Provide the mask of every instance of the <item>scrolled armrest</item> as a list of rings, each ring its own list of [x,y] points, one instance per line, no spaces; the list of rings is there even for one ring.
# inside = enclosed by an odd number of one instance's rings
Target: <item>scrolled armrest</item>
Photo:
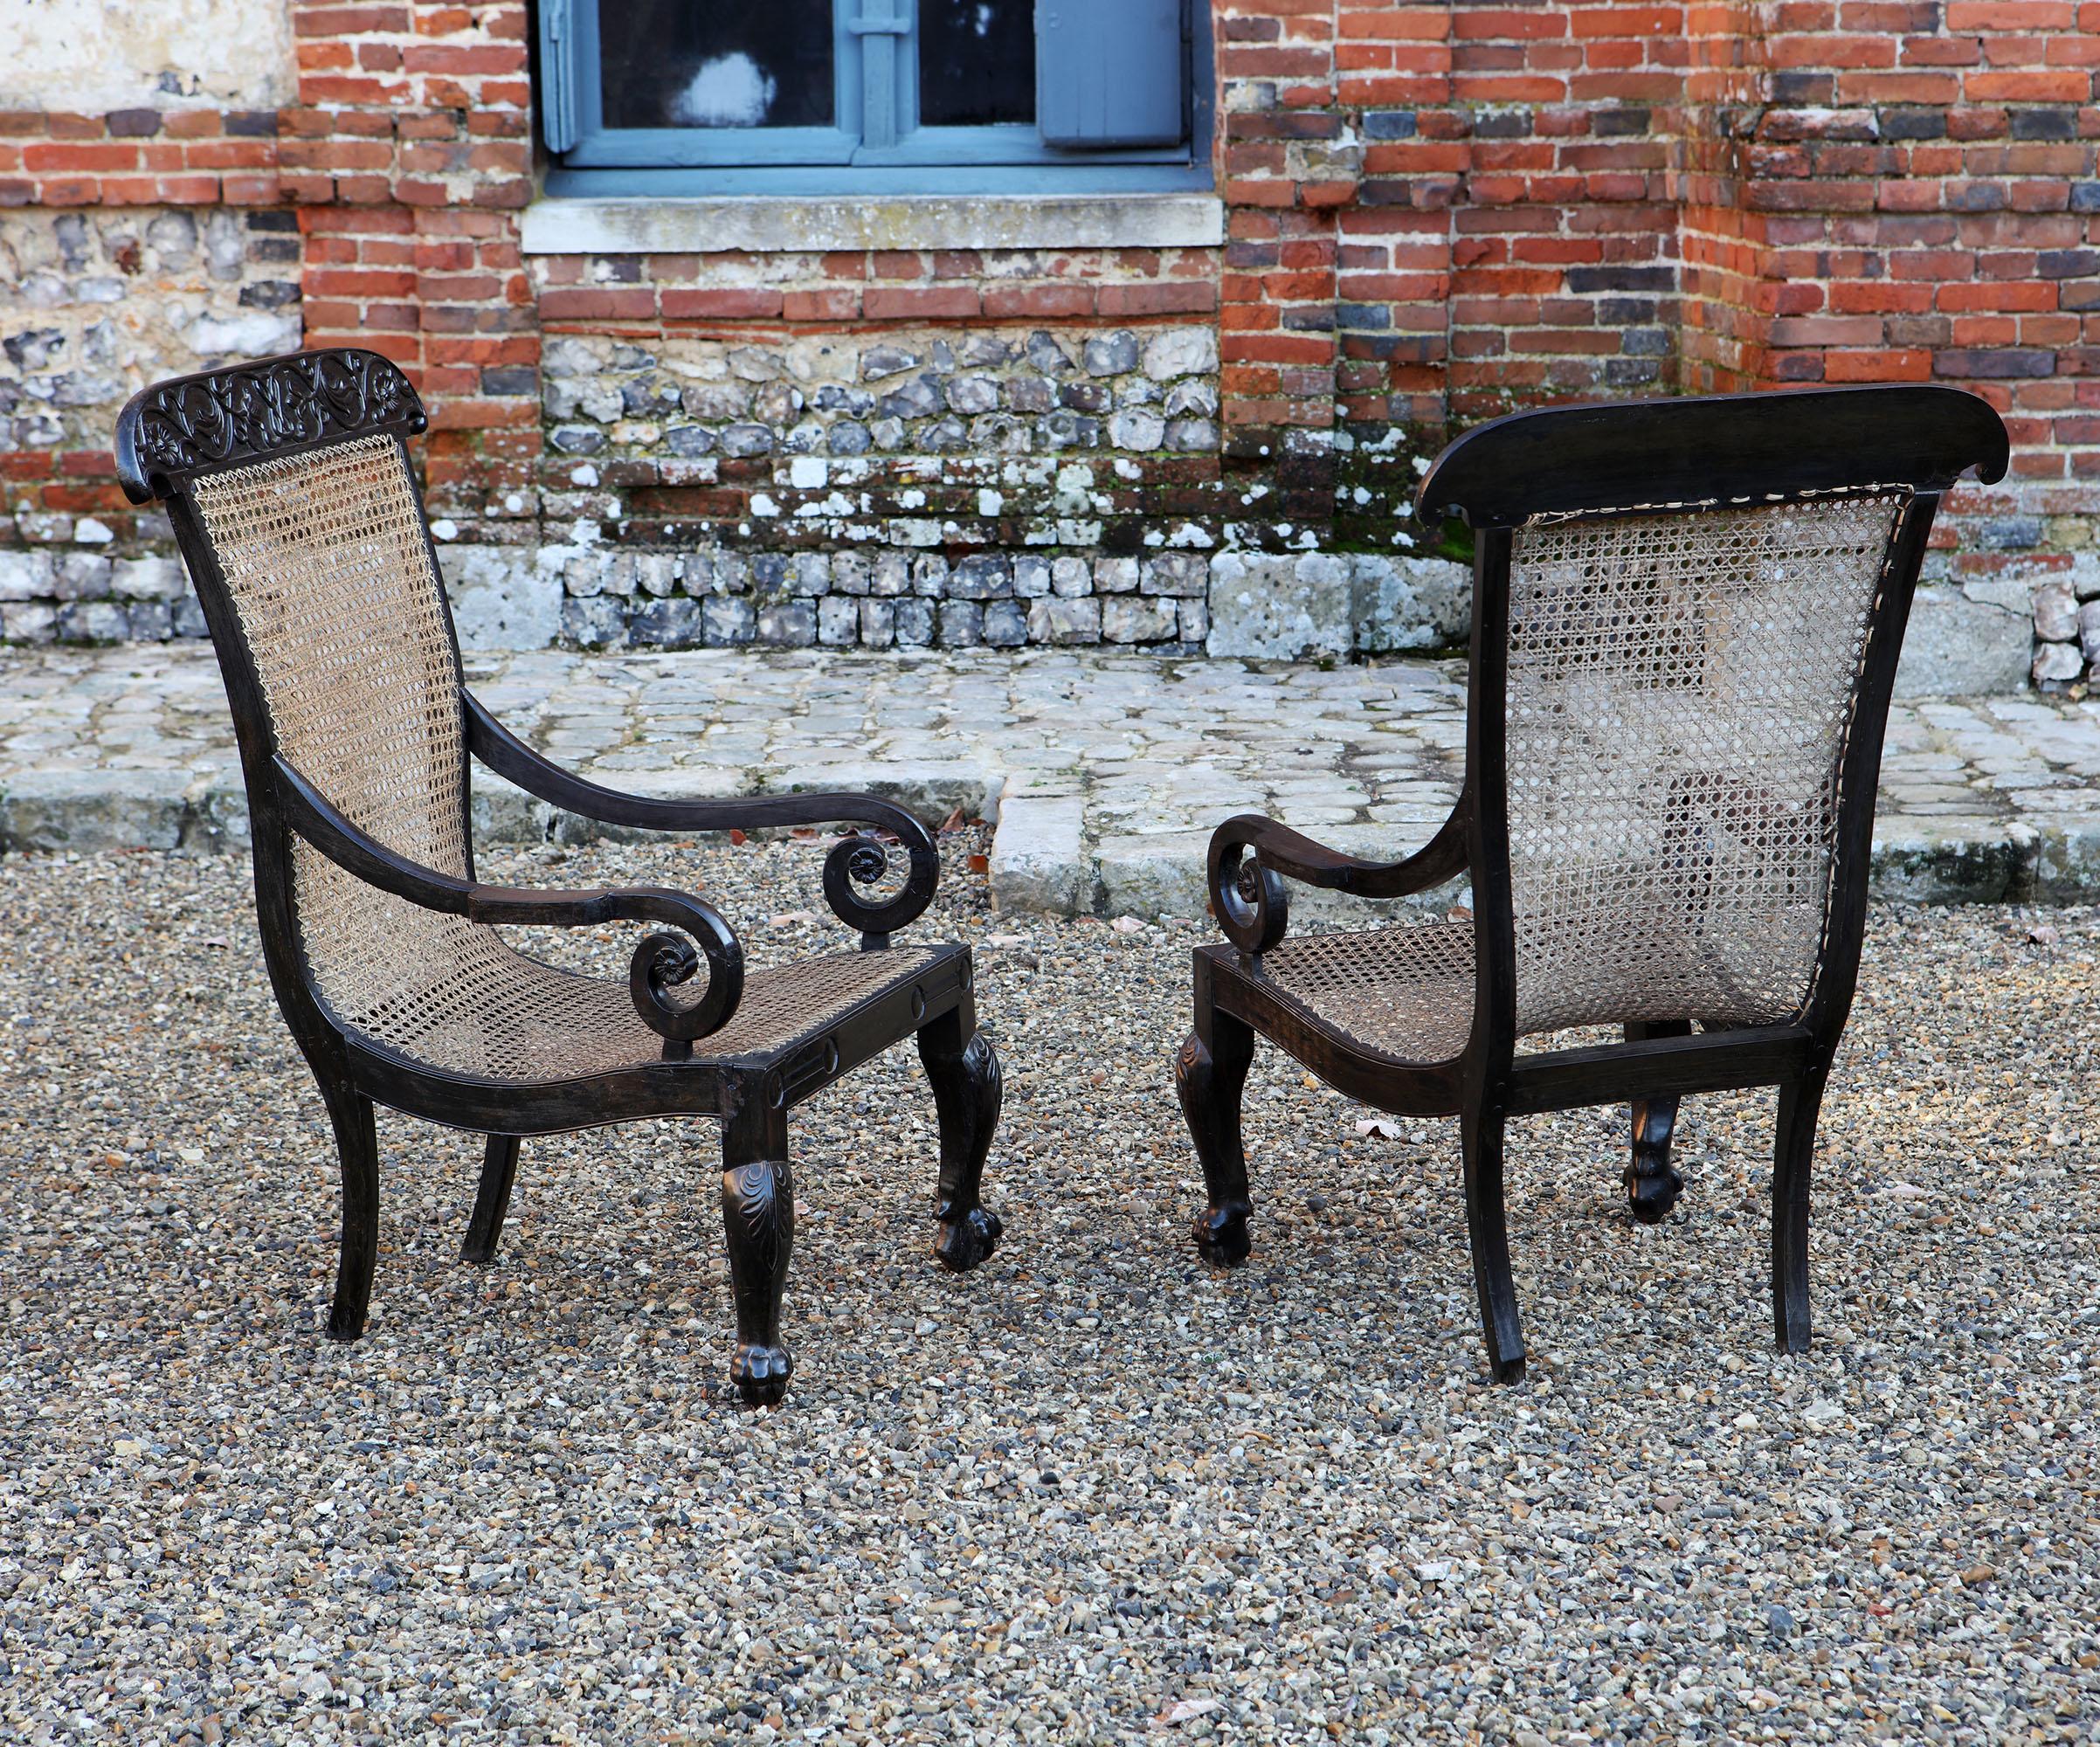
[[[664,1039],[667,1060],[689,1057],[694,1041],[719,1030],[736,1012],[743,988],[742,945],[722,915],[699,899],[667,888],[642,887],[560,891],[491,886],[451,875],[411,861],[374,839],[342,813],[280,754],[274,757],[278,798],[290,828],[317,850],[367,883],[425,908],[480,922],[550,926],[592,926],[611,922],[662,922],[684,932],[651,932],[637,945],[630,964],[629,990],[639,1016]],[[708,972],[705,993],[695,1002],[679,1002],[670,992],[693,978],[704,958]]]
[[[629,795],[586,780],[560,767],[507,728],[469,692],[465,696],[469,750],[487,767],[538,798],[588,818],[635,828],[683,832],[843,823],[873,826],[892,832],[905,852],[909,867],[903,890],[885,902],[870,901],[853,888],[879,882],[888,869],[889,847],[867,832],[839,839],[827,854],[822,879],[825,899],[839,920],[867,935],[885,936],[914,922],[931,901],[939,877],[939,857],[932,836],[918,818],[897,804],[865,793],[827,792],[701,800],[674,800]]]
[[[1392,898],[1421,890],[1464,870],[1468,865],[1468,815],[1462,801],[1426,846],[1399,861],[1381,864],[1337,852],[1260,814],[1241,814],[1226,820],[1213,832],[1206,860],[1212,903],[1223,932],[1234,945],[1249,953],[1265,952],[1283,938],[1288,928],[1288,892],[1281,877],[1366,898]]]

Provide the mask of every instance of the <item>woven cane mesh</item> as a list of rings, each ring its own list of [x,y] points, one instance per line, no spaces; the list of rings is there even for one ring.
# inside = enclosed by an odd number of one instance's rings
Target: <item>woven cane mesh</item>
[[[353,984],[339,981],[328,1004],[351,1029],[398,1054],[447,1071],[487,1081],[537,1081],[579,1077],[659,1060],[663,1041],[635,1012],[625,982],[578,975],[542,963],[515,951],[490,928],[463,925],[445,959],[388,964],[381,973]],[[773,1053],[825,1030],[859,1002],[911,979],[936,956],[927,949],[895,949],[877,952],[854,951],[747,973],[743,998],[727,1026],[695,1044],[697,1060]]]
[[[1797,1016],[1810,993],[1823,932],[1837,821],[1839,769],[1872,612],[1903,492],[1780,506],[1607,517],[1538,519],[1517,532],[1512,554],[1507,715],[1507,771],[1520,1036],[1580,1025],[1677,1018],[1732,1024],[1782,1023]]]
[[[236,608],[280,750],[335,807],[375,839],[410,860],[457,877],[468,874],[459,678],[426,544],[419,501],[397,442],[384,435],[197,480],[195,499]],[[294,900],[300,940],[319,998],[345,1028],[418,1062],[475,1077],[514,1081],[566,1078],[660,1059],[662,1041],[635,1013],[626,984],[559,970],[519,954],[490,927],[432,912],[377,890],[298,840],[293,846]],[[743,1001],[729,1025],[696,1047],[705,1056],[743,1055],[786,1046],[873,992],[914,974],[930,955],[916,950],[841,956],[748,975]]]
[[[1261,972],[1275,988],[1358,1045],[1399,1060],[1422,1064],[1447,1061],[1462,1052],[1470,1032],[1475,996],[1472,924],[1461,922],[1403,924],[1366,932],[1288,937],[1261,957]]]
[[[280,752],[353,823],[399,856],[447,874],[468,874],[459,680],[425,540],[420,504],[397,440],[384,435],[198,480],[194,497],[233,601]],[[409,1005],[425,1007],[438,1034],[457,1025],[456,1006],[516,955],[485,927],[431,912],[373,887],[297,839],[293,846],[294,902],[301,943],[320,997],[345,1025],[383,1039],[423,1029]]]

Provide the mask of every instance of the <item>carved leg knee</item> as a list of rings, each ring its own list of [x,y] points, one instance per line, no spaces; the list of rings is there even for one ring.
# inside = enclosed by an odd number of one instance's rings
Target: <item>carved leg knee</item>
[[[1657,1224],[1675,1206],[1684,1186],[1682,1176],[1672,1165],[1670,1152],[1680,1100],[1675,1096],[1659,1096],[1634,1101],[1631,1108],[1632,1125],[1630,1159],[1623,1175],[1632,1214],[1641,1224]],[[1689,1035],[1692,1028],[1688,1021],[1628,1023],[1624,1031],[1629,1043],[1655,1038]]]
[[[484,1165],[470,1224],[461,1250],[462,1261],[483,1266],[493,1262],[511,1197],[522,1143],[517,1136],[487,1135]]]
[[[1661,1221],[1675,1205],[1683,1190],[1683,1179],[1670,1162],[1670,1150],[1679,1101],[1673,1096],[1635,1101],[1632,1106],[1632,1156],[1623,1177],[1631,1210],[1637,1221],[1650,1225]]]
[[[783,1120],[745,1122],[733,1117],[725,1134],[722,1206],[737,1335],[730,1374],[745,1402],[755,1405],[777,1402],[784,1396],[794,1364],[780,1335],[780,1314],[793,1233],[792,1191]]]
[[[935,1096],[940,1134],[940,1162],[936,1198],[935,1254],[944,1266],[957,1273],[970,1271],[992,1253],[1003,1233],[1003,1221],[980,1201],[982,1173],[1003,1105],[1003,1079],[998,1054],[967,1015],[958,1011],[943,1016],[917,1032],[919,1053]]]
[[[1194,1223],[1193,1234],[1200,1253],[1213,1264],[1228,1267],[1244,1260],[1252,1249],[1248,1224],[1252,1205],[1240,1125],[1241,1095],[1254,1055],[1254,1032],[1243,1020],[1213,1007],[1199,1007],[1199,1021],[1177,1055],[1173,1071],[1183,1111],[1205,1174],[1207,1205]]]
[[[378,1164],[374,1109],[370,1100],[356,1092],[347,1082],[335,1083],[321,1083],[338,1146],[342,1194],[341,1245],[337,1280],[327,1331],[332,1338],[349,1343],[360,1338],[366,1326],[376,1263],[379,1206]]]

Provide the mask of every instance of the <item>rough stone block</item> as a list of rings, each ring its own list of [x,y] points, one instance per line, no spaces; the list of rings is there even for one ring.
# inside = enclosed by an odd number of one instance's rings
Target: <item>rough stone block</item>
[[[686,597],[644,599],[633,609],[628,621],[629,640],[638,646],[679,649],[698,646],[703,639],[701,603]]]
[[[57,608],[47,601],[7,603],[0,607],[0,639],[17,644],[45,644],[53,640],[57,633]]]
[[[1364,653],[1441,649],[1462,645],[1469,636],[1471,618],[1471,575],[1465,566],[1447,560],[1358,553],[1350,558],[1354,648]]]
[[[677,593],[683,562],[677,554],[644,552],[632,555],[632,573],[637,590],[644,595],[662,597]]]
[[[941,602],[938,610],[938,640],[941,646],[954,648],[979,646],[983,641],[983,608],[973,601],[950,600]]]
[[[1102,602],[1102,633],[1106,641],[1123,644],[1168,641],[1175,637],[1178,620],[1173,599],[1120,596],[1109,597]]]
[[[554,575],[540,570],[527,548],[451,545],[439,549],[439,566],[452,604],[461,646],[470,649],[525,649],[548,646],[563,633],[562,584]]]
[[[1144,375],[1156,382],[1164,383],[1180,377],[1206,374],[1217,369],[1219,357],[1216,331],[1211,328],[1191,327],[1167,329],[1153,335],[1143,347],[1142,363]]]
[[[1030,600],[1039,599],[1051,594],[1053,587],[1053,563],[1045,556],[1032,554],[1016,556],[1012,563],[1013,593],[1019,598]]]
[[[1163,446],[1166,430],[1165,422],[1153,411],[1140,408],[1118,412],[1109,420],[1108,427],[1109,440],[1116,447],[1134,452],[1152,452]]]
[[[1346,655],[1353,644],[1350,564],[1344,556],[1324,554],[1288,556],[1226,553],[1211,560],[1210,625],[1205,648],[1212,655],[1291,660]]]
[[[586,598],[564,599],[559,611],[562,638],[590,650],[623,646],[626,639],[626,614],[624,605],[617,598],[600,595]]]
[[[172,635],[172,622],[169,604],[163,600],[145,600],[131,603],[126,610],[129,638],[138,641],[165,641]]]
[[[1028,611],[1027,629],[1030,639],[1037,643],[1066,646],[1081,646],[1097,644],[1102,639],[1101,601],[1091,597],[1076,599],[1053,597],[1032,601]]]
[[[1144,595],[1197,598],[1205,596],[1209,581],[1209,560],[1198,553],[1165,551],[1143,562],[1140,588]]]
[[[1036,912],[1068,916],[1087,914],[1092,910],[1092,869],[1086,849],[1083,798],[1017,796],[1016,779],[1009,777],[999,804],[998,821],[990,856],[989,875],[993,906],[1001,912]]]
[[[1084,597],[1092,592],[1092,573],[1086,561],[1081,557],[1067,556],[1056,558],[1051,565],[1052,592],[1060,598],[1075,598]]]
[[[1104,557],[1096,560],[1094,566],[1094,585],[1096,593],[1105,595],[1136,592],[1139,585],[1140,571],[1139,561],[1132,557]]]
[[[858,640],[860,617],[864,602],[844,595],[827,595],[817,602],[818,642],[827,646],[850,646]]]
[[[756,631],[756,613],[750,600],[736,597],[711,596],[701,602],[703,640],[709,646],[729,646],[751,643]]]
[[[2082,604],[2077,618],[2082,652],[2089,662],[2100,662],[2100,598]]]
[[[983,639],[987,646],[994,647],[1019,647],[1029,640],[1026,610],[1019,602],[1011,599],[994,600],[984,606],[983,613]]]
[[[934,607],[931,602],[921,598],[905,597],[894,603],[895,642],[901,647],[927,647],[933,642]]]
[[[95,643],[113,643],[125,640],[129,635],[129,619],[123,606],[111,600],[92,600],[65,603],[58,610],[57,633],[61,641]]]
[[[949,581],[948,592],[951,597],[961,600],[984,601],[1008,597],[1013,592],[1009,562],[1005,556],[977,553],[962,560],[955,567]]]
[[[884,551],[876,555],[870,568],[868,590],[870,595],[881,597],[902,597],[911,591],[911,562],[905,554],[895,551]]]
[[[145,848],[168,850],[179,846],[189,811],[186,792],[192,780],[189,772],[176,770],[30,771],[10,777],[0,797],[0,848],[10,851],[103,853]]]
[[[865,596],[870,592],[870,563],[867,555],[858,552],[840,552],[831,556],[832,587],[837,593],[857,597]]]
[[[53,594],[63,602],[106,599],[112,590],[113,564],[107,556],[90,552],[73,551],[58,555],[54,567]]]
[[[52,553],[42,550],[0,550],[0,603],[49,598],[54,593],[54,563]]]
[[[805,648],[816,643],[817,622],[814,604],[802,599],[769,604],[759,610],[756,620],[756,640],[763,645]]]
[[[111,582],[114,593],[119,597],[135,600],[171,601],[187,591],[187,575],[180,559],[171,556],[151,556],[114,562]],[[0,599],[8,597],[0,590]]]
[[[2034,636],[2044,642],[2071,640],[2077,633],[2076,612],[2078,597],[2069,582],[2051,580],[2036,588],[2033,594],[2032,619]]]
[[[2083,671],[2084,664],[2081,651],[2074,643],[2041,643],[2034,646],[2030,672],[2036,684],[2062,684],[2076,680]]]
[[[1899,698],[2011,692],[2022,689],[2030,658],[2031,641],[2027,620],[1999,606],[1978,602],[1949,587],[1920,585],[1916,593],[1896,677],[1895,694]]]

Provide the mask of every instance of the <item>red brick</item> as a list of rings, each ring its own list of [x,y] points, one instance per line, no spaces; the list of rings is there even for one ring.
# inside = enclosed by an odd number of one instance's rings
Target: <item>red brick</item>
[[[863,294],[863,314],[870,320],[921,320],[977,317],[981,312],[980,293],[975,287],[901,287],[870,286]]]
[[[779,317],[783,312],[784,298],[781,292],[760,288],[702,290],[666,287],[659,294],[662,314],[670,319],[712,318],[739,319]]]

